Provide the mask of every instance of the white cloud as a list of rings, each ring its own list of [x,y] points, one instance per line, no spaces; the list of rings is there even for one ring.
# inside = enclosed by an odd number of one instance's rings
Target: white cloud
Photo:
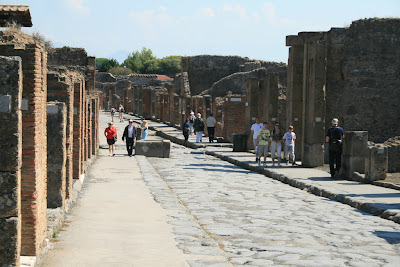
[[[221,9],[223,13],[231,13],[229,12],[239,15],[241,17],[246,17],[247,13],[247,10],[245,8],[238,4],[233,6],[228,4],[224,4]]]
[[[277,21],[275,7],[272,3],[268,2],[261,7],[262,14],[263,13],[265,15],[267,20],[272,23],[276,23]]]
[[[213,17],[215,16],[214,11],[212,8],[201,8],[197,13],[198,16]]]
[[[74,9],[83,14],[88,14],[90,13],[90,9],[86,6],[84,5],[84,1],[82,0],[65,0],[67,4],[70,8]]]

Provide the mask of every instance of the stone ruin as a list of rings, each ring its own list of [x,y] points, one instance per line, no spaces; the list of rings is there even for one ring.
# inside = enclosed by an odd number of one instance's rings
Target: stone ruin
[[[8,123],[0,125],[0,210],[0,266],[19,266],[21,256],[38,256],[45,245],[45,239],[50,232],[47,217],[56,210],[62,216],[67,210],[72,201],[72,187],[75,182],[82,182],[90,162],[95,155],[98,142],[99,93],[95,88],[95,58],[88,57],[84,49],[63,48],[59,49],[50,49],[42,42],[14,27],[0,31],[0,103],[0,120]],[[28,6],[12,6],[0,5],[0,27],[9,22],[31,26]]]

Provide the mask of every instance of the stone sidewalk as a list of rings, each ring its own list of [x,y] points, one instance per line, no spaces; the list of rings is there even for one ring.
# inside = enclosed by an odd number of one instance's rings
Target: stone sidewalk
[[[400,192],[397,190],[380,186],[345,180],[332,180],[329,173],[320,169],[310,168],[305,168],[298,166],[287,166],[282,163],[282,167],[271,167],[272,163],[271,158],[267,158],[267,168],[260,168],[255,162],[255,157],[253,153],[247,152],[232,152],[232,144],[209,143],[207,137],[203,137],[203,143],[195,143],[195,137],[190,135],[188,146],[202,151],[207,154],[217,157],[248,170],[259,172],[269,177],[290,185],[307,191],[318,196],[322,196],[346,204],[363,211],[400,223]],[[149,128],[155,131],[157,135],[168,139],[177,144],[183,144],[184,139],[181,130],[162,123],[149,120]],[[125,118],[134,120],[139,123],[141,118],[125,114]]]

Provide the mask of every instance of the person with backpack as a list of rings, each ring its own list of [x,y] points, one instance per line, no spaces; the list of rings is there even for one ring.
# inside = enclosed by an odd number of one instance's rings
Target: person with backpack
[[[116,110],[114,107],[115,106],[112,106],[110,111],[111,117],[112,120],[110,121],[114,122],[114,117]]]
[[[326,136],[326,141],[329,145],[329,161],[331,177],[332,179],[336,179],[341,167],[342,144],[344,137],[344,132],[343,128],[338,126],[339,119],[335,118],[332,121],[332,127],[328,129]],[[336,164],[336,169],[335,166],[335,162]]]
[[[202,142],[202,138],[204,130],[204,122],[202,118],[200,112],[199,114],[198,112],[197,117],[194,121],[194,130],[196,134],[196,143],[201,142]]]
[[[190,133],[192,135],[194,135],[194,129],[193,124],[194,126],[194,120],[197,118],[194,116],[194,112],[192,110],[189,117],[189,121]]]

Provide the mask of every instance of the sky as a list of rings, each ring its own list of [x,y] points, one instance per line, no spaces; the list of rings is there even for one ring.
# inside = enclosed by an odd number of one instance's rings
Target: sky
[[[286,35],[295,35],[303,31],[327,31],[333,27],[347,27],[355,20],[374,17],[400,17],[400,0],[394,0],[273,0],[139,0],[7,0],[0,0],[0,4],[18,4],[29,5],[33,24],[33,28],[23,28],[27,32],[39,32],[52,42],[55,47],[69,46],[85,48],[89,56],[117,59],[120,64],[130,53],[145,47],[151,49],[157,58],[173,55],[189,56],[200,55],[236,55],[253,59],[288,63],[288,49],[285,45]]]

